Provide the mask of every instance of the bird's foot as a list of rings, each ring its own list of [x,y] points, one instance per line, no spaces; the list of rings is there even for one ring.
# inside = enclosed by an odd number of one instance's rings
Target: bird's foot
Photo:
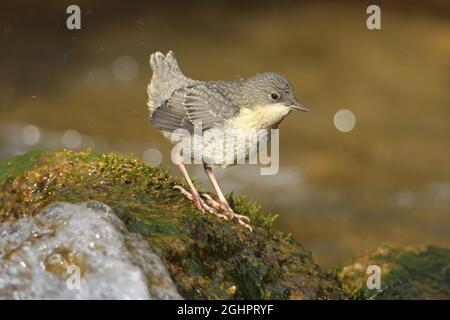
[[[237,223],[251,231],[252,231],[252,229],[249,223],[250,223],[250,218],[246,216],[235,213],[233,209],[226,203],[220,203],[213,199],[209,194],[205,193],[201,194],[207,201],[210,206],[217,210],[221,210],[223,212],[231,219],[236,219]]]
[[[183,195],[191,201],[194,202],[195,206],[203,213],[208,212],[216,215],[217,216],[226,220],[228,220],[228,218],[226,215],[218,213],[215,209],[210,206],[202,199],[198,193],[192,193],[188,191],[184,188],[181,186],[177,185],[172,188],[177,189],[178,189]]]

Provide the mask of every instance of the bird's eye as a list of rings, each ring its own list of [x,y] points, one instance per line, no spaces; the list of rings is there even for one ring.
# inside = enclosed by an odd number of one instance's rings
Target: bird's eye
[[[272,100],[277,101],[279,99],[279,95],[275,93],[272,93],[270,96]]]

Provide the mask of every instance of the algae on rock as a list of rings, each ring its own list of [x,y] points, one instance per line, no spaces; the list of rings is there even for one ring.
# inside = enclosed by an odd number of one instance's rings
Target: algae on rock
[[[112,208],[125,224],[129,231],[140,234],[150,245],[153,251],[159,255],[181,295],[188,299],[338,299],[343,297],[340,285],[335,276],[321,269],[313,260],[310,253],[288,236],[269,230],[274,217],[261,213],[255,204],[238,197],[229,200],[236,211],[251,218],[254,228],[253,234],[233,222],[224,220],[211,215],[199,213],[196,208],[172,187],[180,181],[168,175],[165,170],[144,165],[137,158],[112,153],[102,154],[90,152],[63,151],[54,153],[44,152],[31,152],[0,164],[0,222],[11,221],[35,215],[54,202],[76,203],[91,200],[102,202]]]
[[[349,296],[359,299],[405,299],[409,300],[420,299],[450,299],[450,250],[433,246],[423,247],[397,248],[381,247],[370,253],[361,255],[355,259],[353,263],[342,268],[339,275],[343,285],[343,289],[348,292]],[[380,291],[370,290],[366,287],[367,276],[366,270],[369,265],[374,265],[379,266],[381,273],[381,287]]]

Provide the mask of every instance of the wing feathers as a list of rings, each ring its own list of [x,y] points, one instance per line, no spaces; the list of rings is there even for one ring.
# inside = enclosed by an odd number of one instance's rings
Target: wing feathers
[[[151,116],[150,120],[158,129],[166,131],[172,132],[180,128],[184,128],[188,129],[185,119],[185,114],[174,109],[170,108],[166,101],[162,106],[156,109]]]
[[[187,86],[174,91],[169,99],[164,102],[161,106],[154,111],[151,120],[157,128],[171,132],[179,128],[186,128],[193,131],[193,127],[200,127],[204,130],[214,127],[219,127],[224,125],[227,120],[237,115],[240,109],[229,100],[224,97],[215,87],[209,87],[206,83],[194,86]]]

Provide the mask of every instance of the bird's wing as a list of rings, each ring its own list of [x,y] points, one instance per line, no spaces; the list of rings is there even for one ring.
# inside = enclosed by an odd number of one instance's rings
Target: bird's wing
[[[151,115],[150,120],[158,129],[169,132],[172,132],[178,129],[185,129],[192,133],[194,128],[192,122],[188,119],[186,111],[187,110],[177,109],[168,103],[168,99],[162,103],[160,107],[156,108],[155,110]]]
[[[203,130],[213,127],[222,127],[227,120],[236,116],[239,112],[240,108],[234,104],[215,88],[206,84],[200,84],[200,85],[184,87],[184,90],[180,90],[179,94],[184,98],[183,103],[186,108],[189,120],[196,126],[201,126]]]
[[[228,119],[232,118],[239,113],[240,108],[234,104],[215,88],[206,84],[198,84],[184,87],[174,91],[172,95],[161,107],[156,109],[152,116],[151,120],[160,130],[173,131],[180,128],[184,128],[191,131],[194,127],[200,127],[204,130],[214,127],[222,127]]]

